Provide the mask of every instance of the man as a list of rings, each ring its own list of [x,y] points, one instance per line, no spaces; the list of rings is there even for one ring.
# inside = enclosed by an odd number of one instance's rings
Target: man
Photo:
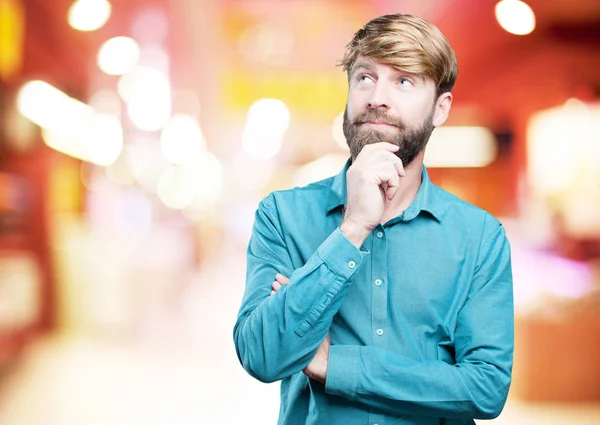
[[[233,335],[242,367],[264,383],[282,380],[279,424],[474,424],[473,419],[497,417],[505,403],[511,379],[513,340],[513,303],[509,246],[502,225],[488,213],[461,200],[432,184],[423,165],[424,150],[433,128],[444,123],[450,110],[457,69],[455,54],[438,28],[420,18],[400,14],[377,17],[356,33],[346,51],[342,64],[348,74],[349,90],[343,128],[351,153],[351,160],[338,176],[305,187],[272,193],[260,203],[248,251],[247,286]]]

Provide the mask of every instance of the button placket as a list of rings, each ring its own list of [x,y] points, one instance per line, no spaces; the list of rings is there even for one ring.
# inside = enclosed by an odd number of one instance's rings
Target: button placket
[[[387,248],[386,233],[380,224],[373,233],[373,248],[371,256],[372,258],[371,281],[372,300],[371,309],[371,329],[374,346],[386,347],[386,339],[384,333],[387,323],[387,285],[383,285],[387,276]]]

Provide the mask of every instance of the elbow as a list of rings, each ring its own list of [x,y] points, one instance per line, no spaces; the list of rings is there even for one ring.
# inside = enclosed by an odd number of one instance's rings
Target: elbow
[[[242,361],[242,365],[249,375],[263,383],[272,383],[277,381],[281,379],[278,374],[274,371],[270,370],[263,364],[252,364],[252,362],[246,362]]]
[[[474,408],[475,412],[474,418],[476,419],[489,420],[497,418],[501,413],[503,409],[507,399],[509,386],[508,385],[503,389],[496,392],[485,399],[476,403],[476,405]]]
[[[488,420],[494,419],[499,416],[503,408],[504,404],[496,406],[482,408],[478,407],[475,415],[474,416],[475,419]]]
[[[264,353],[259,352],[262,350],[252,349],[247,344],[240,340],[241,336],[236,333],[234,335],[234,340],[237,356],[240,363],[247,373],[254,378],[264,383],[271,383],[280,379],[278,372],[275,368],[269,366],[269,362]]]

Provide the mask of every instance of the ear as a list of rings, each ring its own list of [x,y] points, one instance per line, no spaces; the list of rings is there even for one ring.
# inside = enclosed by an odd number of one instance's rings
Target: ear
[[[440,95],[436,101],[434,114],[433,121],[433,126],[437,127],[443,124],[446,120],[450,111],[453,97],[451,92],[445,92]]]

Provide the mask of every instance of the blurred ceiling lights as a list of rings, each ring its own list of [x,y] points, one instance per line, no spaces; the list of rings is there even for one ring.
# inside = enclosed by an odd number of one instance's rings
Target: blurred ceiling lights
[[[255,102],[249,109],[242,140],[243,150],[251,157],[257,159],[267,159],[275,157],[281,149],[283,137],[289,126],[290,118],[290,111],[283,101],[276,99],[263,98]]]
[[[502,0],[495,5],[495,12],[496,18],[501,27],[508,32],[517,35],[525,35],[529,34],[535,29],[536,21],[534,13],[530,6],[524,2],[519,0]]]
[[[45,142],[51,148],[71,156],[100,165],[108,165],[116,161],[123,147],[123,134],[120,120],[116,116],[108,114],[98,114],[88,105],[70,97],[46,82],[37,80],[26,83],[21,89],[17,97],[17,108],[21,114],[40,126],[43,130],[42,135]]]
[[[71,6],[68,13],[68,22],[74,29],[82,31],[94,31],[104,26],[110,17],[111,13],[111,4],[106,0],[76,0]]]
[[[140,59],[140,48],[137,42],[131,38],[127,37],[119,36],[110,39],[103,43],[98,52],[97,58],[97,62],[100,69],[107,74],[112,75],[122,75],[131,71],[138,63]]]

